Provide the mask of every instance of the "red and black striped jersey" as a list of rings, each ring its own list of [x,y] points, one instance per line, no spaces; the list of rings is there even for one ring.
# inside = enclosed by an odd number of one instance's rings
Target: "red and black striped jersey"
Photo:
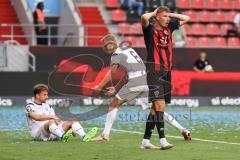
[[[149,26],[145,28],[143,26],[143,31],[145,43],[147,50],[148,54],[147,55],[147,70],[158,71],[162,70],[169,71],[172,69],[172,45],[173,47],[172,40],[172,35],[173,31],[179,28],[180,24],[181,23],[177,20],[173,21],[171,21],[168,25],[168,27],[161,30],[159,30],[155,29],[154,25],[150,24],[149,25]]]

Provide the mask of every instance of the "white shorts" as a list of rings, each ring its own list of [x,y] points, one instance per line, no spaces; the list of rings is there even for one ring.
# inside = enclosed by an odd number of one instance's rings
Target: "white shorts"
[[[143,75],[143,76],[131,79],[123,86],[122,87],[115,96],[116,96],[117,99],[122,100],[130,104],[134,104],[136,98],[147,98],[148,96],[148,87],[146,79],[146,75]]]
[[[58,139],[60,138],[55,135],[49,132],[44,129],[44,124],[45,124],[44,122],[41,126],[31,133],[33,140],[44,141],[49,141],[60,140]],[[62,127],[62,126],[64,122],[62,121],[58,126],[63,133],[65,132]]]

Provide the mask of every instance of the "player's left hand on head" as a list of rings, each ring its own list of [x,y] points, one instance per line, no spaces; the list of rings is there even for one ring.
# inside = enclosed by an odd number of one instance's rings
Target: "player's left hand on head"
[[[116,90],[117,89],[113,86],[106,88],[107,92],[106,90],[105,95],[112,96],[114,93],[115,95]]]

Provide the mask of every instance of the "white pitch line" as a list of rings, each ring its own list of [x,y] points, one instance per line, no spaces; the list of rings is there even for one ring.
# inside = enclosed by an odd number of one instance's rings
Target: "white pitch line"
[[[205,142],[217,143],[224,144],[236,145],[240,145],[240,143],[229,142],[223,141],[210,140],[197,138],[192,138],[192,140],[200,141]],[[140,135],[144,134],[142,132],[132,131],[125,130],[112,129],[113,131],[120,132],[129,133],[138,134],[142,134]],[[168,137],[177,139],[181,139],[184,137],[177,136],[165,135]],[[151,135],[158,136],[157,134],[153,134]]]
[[[0,129],[0,131],[6,132],[11,131],[28,131],[28,129]]]
[[[192,140],[200,141],[205,142],[215,143],[224,144],[236,145],[240,145],[240,143],[229,142],[223,141],[210,140],[197,138],[192,138]],[[139,134],[143,135],[143,133],[142,132],[134,131],[123,130],[115,129],[110,129],[113,131],[126,133]],[[0,129],[0,131],[27,131],[27,129]],[[165,135],[168,137],[177,139],[181,139],[184,137],[178,136]],[[157,134],[153,134],[151,135],[158,136],[158,134]],[[103,130],[105,128],[98,128]],[[90,128],[84,128],[87,129],[92,129]]]

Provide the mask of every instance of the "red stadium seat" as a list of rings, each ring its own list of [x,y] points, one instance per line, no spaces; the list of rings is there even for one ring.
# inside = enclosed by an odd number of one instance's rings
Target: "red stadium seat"
[[[216,10],[220,7],[219,6],[218,0],[207,0],[206,7],[207,9],[212,10]]]
[[[181,9],[190,9],[190,0],[178,0],[177,3],[178,1],[177,6],[180,10]]]
[[[135,36],[126,36],[124,39],[124,41],[128,41],[131,42],[133,47],[135,47],[137,43],[135,42],[137,41]]]
[[[143,34],[142,31],[142,27],[141,23],[134,23],[133,25],[132,23],[131,32],[132,34],[137,35],[142,35]]]
[[[208,24],[206,25],[207,35],[212,36],[219,36],[221,33],[219,26],[216,24]]]
[[[105,0],[105,7],[109,9],[115,9],[120,7],[119,0]]]
[[[190,22],[197,22],[198,21],[197,12],[193,11],[188,11],[184,12],[184,14],[189,16],[190,18]]]
[[[211,22],[212,20],[212,16],[211,12],[207,11],[201,11],[199,14],[199,21],[202,22]]]
[[[19,42],[21,44],[27,44],[27,42],[24,36],[21,25],[19,25],[19,22],[18,17],[16,13],[13,5],[11,0],[1,0],[0,3],[1,12],[0,13],[0,24],[13,24],[17,24],[12,28],[14,29],[12,31],[10,27],[3,26],[1,25],[0,30],[0,41],[4,41],[9,40],[12,38],[10,37],[5,37],[1,35],[5,34],[9,34],[13,31],[14,37],[13,35],[13,40],[15,40]],[[18,36],[20,37],[17,37]]]
[[[126,20],[126,16],[124,11],[120,9],[116,9],[118,10],[113,11],[111,15],[111,18],[113,22],[125,22]]]
[[[227,42],[229,47],[240,47],[240,43],[239,38],[235,37],[232,37],[228,38]]]
[[[191,29],[190,25],[186,24],[184,25],[183,26],[184,30],[186,34],[186,35],[190,35],[191,33]]]
[[[240,0],[235,0],[235,3],[233,8],[236,10],[240,10]]]
[[[214,38],[214,39],[213,43],[215,47],[226,47],[226,40],[222,37],[218,37]]]
[[[136,45],[139,47],[145,47],[145,43],[144,38],[142,35],[140,38],[139,36],[139,43]]]
[[[192,8],[195,9],[204,9],[204,1],[202,0],[192,0]]]
[[[213,21],[216,22],[226,22],[226,20],[224,12],[220,11],[217,11],[212,13],[213,15]]]
[[[220,9],[228,10],[232,10],[233,8],[233,1],[231,0],[221,0],[220,7]]]
[[[196,47],[198,45],[197,40],[196,38],[192,37],[187,37],[186,43],[188,47]]]
[[[204,36],[205,34],[205,29],[204,25],[200,24],[193,24],[192,27],[192,35],[199,36]]]
[[[235,17],[237,14],[237,12],[233,11],[231,11],[227,13],[227,18],[228,22],[233,22]]]
[[[130,25],[127,23],[120,23],[119,25],[118,23],[117,29],[117,33],[121,35],[129,35],[131,33],[130,29]]]
[[[222,24],[220,27],[220,29],[222,33],[222,35],[226,35],[228,30],[232,29],[234,27],[230,24]]]
[[[207,37],[201,37],[200,39],[199,37],[198,43],[199,41],[199,46],[203,47],[207,47],[212,46],[211,41],[211,39]]]

